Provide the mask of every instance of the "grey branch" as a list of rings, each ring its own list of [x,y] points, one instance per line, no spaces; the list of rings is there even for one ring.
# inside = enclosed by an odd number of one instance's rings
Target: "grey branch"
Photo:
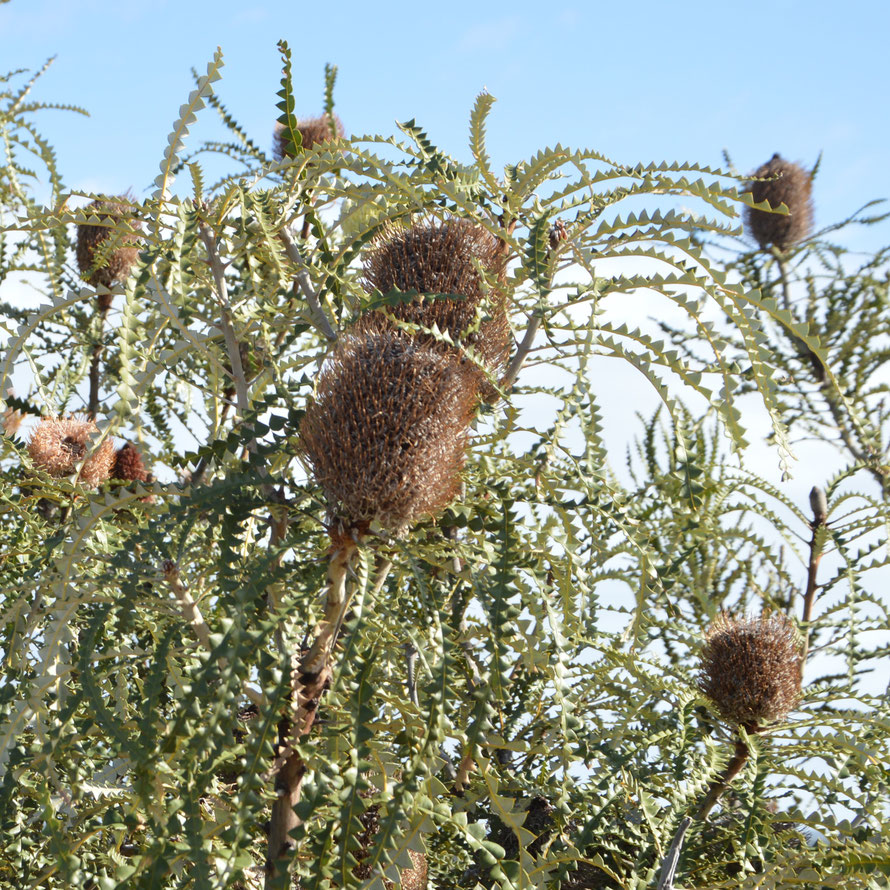
[[[535,314],[530,319],[524,335],[510,364],[501,382],[501,386],[506,390],[512,387],[516,380],[525,360],[533,347],[534,340],[540,325],[541,320],[540,315]]]
[[[316,324],[328,340],[335,341],[337,336],[320,303],[318,295],[313,287],[307,271],[305,261],[297,246],[286,229],[282,229],[279,233],[279,237],[289,258],[297,268],[296,278],[302,291]]]
[[[672,890],[679,857],[682,850],[685,835],[692,821],[691,817],[687,816],[681,821],[667,854],[664,858],[656,890]]]

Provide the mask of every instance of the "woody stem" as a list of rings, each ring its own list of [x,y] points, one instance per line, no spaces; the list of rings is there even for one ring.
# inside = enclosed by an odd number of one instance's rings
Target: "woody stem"
[[[704,820],[722,795],[747,762],[750,752],[747,743],[739,737],[736,741],[734,755],[727,765],[720,777],[711,782],[708,792],[695,814],[695,819]]]
[[[101,362],[103,350],[103,343],[104,325],[108,307],[99,307],[99,329],[96,340],[93,346],[89,374],[89,391],[87,411],[89,418],[95,420],[98,411],[100,382]]]
[[[803,603],[802,620],[805,635],[800,660],[800,669],[802,675],[808,651],[810,632],[810,625],[816,593],[818,589],[817,574],[822,552],[817,539],[819,529],[823,523],[821,517],[816,516],[812,524],[812,536],[809,545],[809,554],[807,580]]]
[[[291,713],[279,722],[278,756],[275,765],[275,784],[276,798],[272,810],[267,851],[265,888],[271,890],[276,873],[288,868],[294,846],[291,832],[301,824],[293,808],[299,803],[306,766],[300,754],[292,747],[311,732],[316,716],[318,704],[332,674],[332,650],[336,634],[347,606],[346,581],[350,562],[357,549],[356,543],[350,540],[342,544],[332,553],[328,570],[327,592],[324,616],[317,626],[313,643],[308,653],[300,659],[294,670]]]
[[[737,738],[733,757],[729,762],[720,777],[711,782],[708,792],[694,814],[695,819],[704,820],[744,766],[750,754],[747,743],[741,738]],[[693,820],[692,816],[685,816],[678,826],[667,854],[662,861],[657,890],[673,890],[675,875],[686,833]]]

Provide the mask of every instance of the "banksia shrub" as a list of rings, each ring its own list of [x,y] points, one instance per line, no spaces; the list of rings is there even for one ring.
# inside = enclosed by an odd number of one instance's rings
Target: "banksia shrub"
[[[335,138],[330,125],[330,119],[326,113],[317,117],[298,120],[298,129],[302,138],[302,148],[308,149]],[[276,122],[273,138],[273,155],[278,162],[285,158],[287,141],[285,137],[285,128],[280,123]],[[333,120],[337,138],[343,138],[345,132],[342,122],[338,116],[334,115]]]
[[[700,662],[699,687],[726,722],[743,726],[749,731],[756,731],[768,724],[783,719],[796,704],[800,696],[802,647],[794,626],[784,615],[778,613],[768,616],[735,619],[724,615],[717,619],[707,632]]]
[[[365,258],[364,273],[366,285],[386,294],[392,291],[458,295],[458,299],[436,299],[419,297],[387,308],[387,312],[398,319],[428,328],[436,326],[455,340],[470,343],[490,369],[496,370],[505,362],[511,340],[506,311],[506,297],[503,290],[496,289],[488,295],[488,319],[468,335],[486,298],[485,282],[478,268],[500,280],[503,276],[504,262],[501,242],[484,228],[467,220],[451,219],[444,222],[430,221],[416,222],[407,228],[390,228],[375,243]]]
[[[132,206],[125,198],[121,201],[96,200],[86,208],[85,213],[113,223],[122,222],[125,228],[123,235],[119,228],[84,223],[77,226],[76,256],[79,270],[83,279],[92,285],[110,287],[113,283],[125,281],[139,254],[139,249],[135,245],[140,237],[134,232],[128,232],[126,228],[140,229],[140,224],[132,219]],[[104,294],[99,297],[100,307],[104,310],[110,307],[111,296]],[[105,242],[112,238],[117,246],[106,254],[102,254]]]
[[[383,527],[397,532],[419,518],[437,513],[452,499],[458,487],[470,422],[476,406],[479,370],[452,352],[393,329],[370,330],[358,328],[344,334],[320,374],[316,395],[306,410],[299,432],[302,450],[328,500],[331,517],[350,529],[365,529],[376,520]]]
[[[47,417],[42,419],[33,432],[28,443],[28,452],[34,464],[52,476],[61,477],[74,473],[79,463],[83,461],[79,476],[80,480],[84,485],[95,487],[110,477],[114,461],[114,447],[111,438],[106,438],[93,453],[88,455],[91,436],[99,430],[93,421],[76,417],[60,418]]]
[[[118,480],[146,482],[149,477],[149,473],[145,465],[140,451],[132,444],[128,442],[114,454],[114,462],[111,473],[111,477]]]
[[[756,202],[767,201],[773,209],[784,203],[788,207],[789,215],[783,215],[746,207],[746,222],[748,230],[762,248],[773,245],[783,251],[807,237],[811,230],[813,216],[811,194],[812,176],[799,165],[786,161],[777,152],[769,161],[757,169],[753,175],[757,178],[774,177],[765,181],[753,181],[749,183],[751,195]]]

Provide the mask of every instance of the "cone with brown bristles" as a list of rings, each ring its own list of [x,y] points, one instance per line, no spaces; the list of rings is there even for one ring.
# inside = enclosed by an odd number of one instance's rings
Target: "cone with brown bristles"
[[[707,632],[702,650],[698,685],[703,694],[711,701],[722,718],[731,724],[743,726],[747,732],[758,732],[771,723],[783,720],[800,698],[802,645],[792,621],[780,613],[755,618],[731,618],[724,615],[718,618]]]
[[[776,209],[783,204],[789,209],[787,215],[746,207],[746,224],[749,232],[763,249],[771,245],[783,252],[808,236],[812,227],[813,216],[811,192],[812,188],[812,175],[798,165],[785,160],[776,152],[771,159],[756,170],[749,185],[753,200],[758,203],[767,201],[772,209]]]
[[[297,120],[297,125],[302,141],[302,147],[307,150],[336,138],[343,138],[345,131],[341,120],[337,115],[333,115],[333,129],[331,123],[331,118],[326,114],[316,117]],[[273,156],[278,161],[282,161],[286,155],[287,140],[284,127],[280,122],[276,122],[273,137]]]
[[[303,452],[327,498],[332,520],[343,528],[361,532],[376,521],[385,529],[398,532],[421,517],[435,515],[452,499],[458,487],[470,421],[476,407],[479,370],[455,354],[395,329],[370,330],[359,328],[344,334],[320,375],[315,398],[308,407],[299,431]]]
[[[139,247],[133,246],[139,242],[138,231],[142,226],[133,219],[133,206],[128,196],[124,196],[118,201],[96,200],[83,211],[87,216],[111,223],[111,225],[97,225],[82,223],[77,226],[76,256],[79,270],[83,279],[95,287],[101,285],[107,288],[126,280],[139,255]],[[100,308],[103,312],[110,308],[111,298],[110,294],[100,294],[98,298]]]
[[[99,430],[92,420],[72,416],[65,418],[44,417],[33,431],[28,444],[28,452],[34,465],[56,478],[74,474],[82,460],[78,477],[81,483],[90,487],[96,487],[110,477],[114,463],[114,447],[111,438],[104,439],[94,451],[90,453],[91,438]]]
[[[365,257],[364,274],[366,285],[385,295],[393,291],[418,293],[419,297],[386,308],[386,313],[396,319],[446,333],[455,341],[470,345],[489,371],[496,373],[504,365],[509,351],[510,333],[506,310],[506,296],[501,284],[504,272],[502,242],[483,227],[468,220],[454,218],[442,222],[427,220],[415,222],[409,227],[391,227],[380,236]],[[451,298],[423,296],[432,294],[455,295]]]
[[[120,449],[115,452],[113,468],[111,474],[112,478],[124,481],[135,481],[144,482],[148,481],[150,474],[144,463],[143,457],[138,448],[131,443],[127,442]]]

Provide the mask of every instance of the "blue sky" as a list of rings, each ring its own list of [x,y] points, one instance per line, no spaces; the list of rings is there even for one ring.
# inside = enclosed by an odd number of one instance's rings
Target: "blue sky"
[[[497,164],[518,160],[548,143],[593,148],[624,162],[683,159],[721,165],[721,149],[728,148],[740,172],[749,172],[775,152],[810,165],[825,152],[815,194],[818,224],[833,222],[871,198],[890,197],[887,47],[890,5],[883,0],[847,3],[782,0],[736,4],[705,2],[545,2],[353,3],[240,2],[199,0],[16,0],[0,6],[0,68],[36,67],[53,54],[58,58],[35,92],[35,99],[82,104],[91,118],[47,111],[38,125],[56,147],[68,186],[111,192],[146,189],[155,176],[171,123],[192,87],[190,66],[202,70],[219,44],[227,60],[218,89],[226,106],[260,143],[269,143],[281,66],[275,42],[285,37],[293,48],[298,114],[319,113],[325,61],[339,65],[336,105],[349,133],[394,132],[393,120],[416,118],[443,149],[466,159],[467,123],[474,96],[485,87],[498,99],[489,126],[490,153]],[[205,110],[189,146],[219,134],[214,111]],[[873,247],[887,240],[884,232],[851,234],[856,246]]]

